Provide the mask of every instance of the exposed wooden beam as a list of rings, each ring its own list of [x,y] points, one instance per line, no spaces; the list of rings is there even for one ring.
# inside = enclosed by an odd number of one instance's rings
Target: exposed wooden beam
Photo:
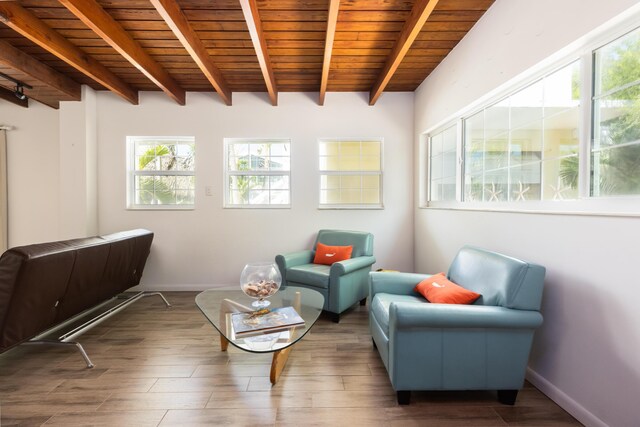
[[[405,22],[399,37],[396,42],[379,77],[370,92],[370,97],[369,104],[373,106],[384,90],[427,20],[436,6],[439,0],[416,0],[409,17]]]
[[[254,47],[267,88],[272,105],[277,106],[278,92],[271,62],[267,49],[266,40],[264,34],[256,0],[239,0]]]
[[[94,0],[58,0],[70,11],[131,63],[155,84],[180,105],[185,105],[185,91],[175,81],[142,47],[119,23]]]
[[[329,4],[327,24],[322,72],[319,99],[319,105],[324,105],[324,101],[328,82],[332,51],[336,28],[339,8],[340,0],[329,0]]]
[[[232,94],[223,76],[209,55],[206,48],[191,26],[181,9],[175,0],[151,0],[152,4],[156,9],[179,40],[226,104],[231,106],[232,102]]]
[[[26,98],[23,100],[18,99],[13,91],[5,88],[4,87],[0,87],[0,99],[4,100],[25,108],[28,108],[28,101]]]
[[[74,100],[78,101],[81,100],[81,85],[64,75],[58,72],[29,55],[14,47],[8,43],[0,40],[0,63],[1,63],[30,76],[47,85],[69,96]]]
[[[0,21],[22,35],[83,73],[133,104],[138,104],[138,95],[136,91],[116,76],[99,62],[81,50],[30,12],[14,1],[0,1]]]

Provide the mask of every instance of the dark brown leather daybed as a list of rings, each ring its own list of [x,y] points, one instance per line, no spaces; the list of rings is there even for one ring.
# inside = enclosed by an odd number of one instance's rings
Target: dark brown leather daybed
[[[93,366],[80,344],[71,340],[83,332],[141,297],[149,295],[160,295],[169,307],[168,303],[161,294],[139,292],[87,321],[53,340],[36,340],[45,333],[101,305],[134,286],[139,284],[153,239],[153,233],[142,228],[108,235],[10,248],[0,258],[0,353],[24,342],[74,345],[79,349],[89,367]]]

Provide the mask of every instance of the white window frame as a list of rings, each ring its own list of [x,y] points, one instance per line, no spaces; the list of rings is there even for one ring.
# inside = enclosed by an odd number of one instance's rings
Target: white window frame
[[[226,209],[290,209],[292,204],[292,192],[291,169],[292,152],[291,151],[292,144],[290,138],[224,138],[224,165],[223,169],[224,173],[224,193],[223,207]],[[255,176],[257,175],[269,177],[286,175],[289,179],[289,204],[234,204],[230,202],[230,176]],[[289,152],[290,166],[288,170],[263,170],[229,171],[229,145],[236,144],[252,144],[250,143],[263,144],[267,143],[280,144],[288,144],[289,148]]]
[[[318,209],[357,210],[375,210],[384,209],[383,189],[384,173],[384,138],[380,137],[365,138],[359,137],[350,138],[346,137],[334,138],[325,137],[317,139],[318,188]],[[320,169],[320,153],[319,149],[322,142],[373,142],[379,142],[380,152],[380,167],[378,171],[350,170],[351,171],[331,170],[324,170]],[[331,176],[342,175],[352,175],[357,176],[364,175],[379,176],[379,197],[380,203],[376,204],[322,204],[320,195],[323,175]]]
[[[432,202],[431,186],[432,176],[431,160],[432,156],[432,138],[442,132],[452,127],[455,127],[456,135],[456,185],[455,200],[457,201],[461,199],[462,184],[461,179],[458,179],[463,172],[462,168],[462,156],[461,152],[462,146],[462,119],[457,119],[448,122],[426,135],[425,142],[426,148],[425,146],[426,157],[425,161],[427,170],[425,185],[424,197],[422,206]]]
[[[175,143],[186,142],[195,144],[195,137],[191,136],[127,136],[126,140],[127,172],[126,208],[129,210],[191,210],[195,209],[196,197],[197,192],[194,184],[194,204],[135,204],[135,176],[193,176],[196,180],[196,163],[197,159],[194,159],[194,166],[192,171],[163,171],[159,170],[153,171],[141,171],[135,170],[136,161],[135,156],[135,151],[136,143],[141,142],[160,142]]]
[[[597,197],[590,197],[591,150],[593,137],[592,121],[593,51],[637,29],[640,16],[640,6],[632,8],[522,73],[421,133],[421,141],[428,141],[428,135],[454,121],[466,118],[512,94],[550,73],[577,60],[581,61],[581,83],[579,138],[579,171],[578,198],[570,200],[540,200],[521,202],[461,202],[461,192],[455,202],[429,202],[429,181],[423,179],[419,180],[420,192],[423,196],[419,207],[425,209],[440,209],[552,214],[563,215],[609,216],[640,217],[640,195]],[[427,171],[419,175],[429,177],[429,154],[428,146],[421,153],[423,159],[419,164]],[[461,172],[457,179],[462,182]]]

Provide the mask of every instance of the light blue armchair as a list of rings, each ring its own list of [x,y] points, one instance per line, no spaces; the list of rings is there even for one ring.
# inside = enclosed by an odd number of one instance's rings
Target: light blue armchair
[[[323,294],[325,301],[324,309],[332,314],[333,322],[339,322],[340,314],[359,301],[363,305],[366,301],[369,289],[369,274],[371,267],[375,262],[373,255],[373,235],[365,232],[334,230],[320,230],[313,246],[313,250],[308,250],[276,256],[276,262],[281,273],[283,286],[289,285],[307,287],[318,291]],[[313,264],[317,243],[333,246],[353,246],[351,259],[328,265]]]
[[[449,268],[448,277],[453,282],[482,295],[473,305],[430,304],[414,290],[415,285],[430,275],[375,272],[370,274],[370,328],[374,344],[381,356],[400,404],[409,404],[411,390],[497,390],[499,402],[513,405],[523,384],[534,332],[544,321],[539,312],[546,268],[482,249],[466,246],[460,250]]]

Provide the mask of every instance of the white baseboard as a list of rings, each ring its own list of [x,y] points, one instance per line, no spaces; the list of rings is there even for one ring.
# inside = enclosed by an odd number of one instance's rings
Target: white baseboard
[[[548,397],[560,406],[580,422],[588,427],[609,427],[608,425],[569,396],[535,371],[527,367],[527,379],[537,388]]]

